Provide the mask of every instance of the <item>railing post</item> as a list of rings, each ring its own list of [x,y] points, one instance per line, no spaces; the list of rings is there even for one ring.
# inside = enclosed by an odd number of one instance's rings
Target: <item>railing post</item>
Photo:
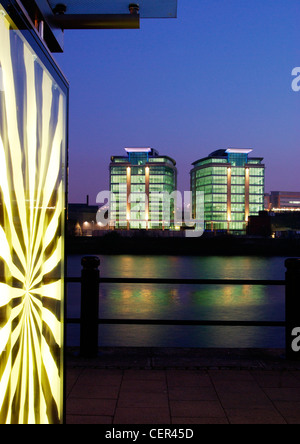
[[[99,270],[100,260],[97,256],[84,256],[81,261],[82,268],[81,275],[81,306],[80,329],[80,355],[87,357],[93,357],[97,355],[98,349],[98,328],[99,306],[99,280],[100,274]]]
[[[285,260],[286,272],[285,306],[286,318],[285,338],[286,344],[286,358],[293,360],[300,360],[300,258],[290,258]]]

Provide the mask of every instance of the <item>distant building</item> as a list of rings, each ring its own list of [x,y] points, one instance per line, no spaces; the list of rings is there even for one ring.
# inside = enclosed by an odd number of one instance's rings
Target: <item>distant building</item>
[[[249,222],[247,228],[247,234],[252,235],[258,236],[287,237],[300,237],[300,211],[285,211],[284,210],[275,212],[271,211],[262,211],[256,216],[249,216]]]
[[[269,210],[270,208],[270,194],[268,193],[264,193],[264,208],[265,210]]]
[[[271,217],[271,221],[272,231],[276,237],[300,237],[300,211],[279,211],[277,212],[270,212]]]
[[[170,218],[167,218],[163,210],[164,206],[164,193],[169,194],[176,190],[177,182],[177,172],[175,160],[168,156],[162,155],[152,148],[125,148],[127,156],[112,156],[109,167],[110,171],[110,189],[113,198],[110,203],[110,219],[114,221],[114,227],[118,229],[159,229],[172,228],[173,220],[174,202],[171,201],[170,214]]]
[[[300,210],[300,192],[288,191],[272,191],[268,194],[265,194],[265,209],[275,211],[277,210],[286,211]]]
[[[88,236],[92,235],[94,231],[100,229],[96,221],[96,217],[98,209],[98,205],[89,205],[89,200],[87,195],[87,199],[86,203],[68,203],[68,234],[77,236],[88,235]]]
[[[204,221],[205,229],[213,231],[220,230],[235,233],[245,233],[249,216],[258,215],[259,211],[264,210],[264,176],[265,166],[262,162],[264,158],[258,157],[248,157],[253,149],[232,148],[216,150],[208,156],[193,162],[193,168],[191,171],[191,184],[192,196],[193,218],[196,214],[197,205],[201,205],[201,198],[197,201],[196,191],[204,192]]]

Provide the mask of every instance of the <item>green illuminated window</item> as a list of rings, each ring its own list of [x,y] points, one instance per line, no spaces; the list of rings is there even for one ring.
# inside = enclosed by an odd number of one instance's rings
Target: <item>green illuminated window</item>
[[[262,186],[254,186],[250,185],[249,188],[249,193],[252,194],[263,194],[264,192],[264,187]]]
[[[264,168],[249,168],[249,172],[250,176],[264,176]]]
[[[111,178],[111,183],[126,183],[126,175],[112,175]]]
[[[145,176],[139,175],[131,175],[131,184],[145,184]]]
[[[134,192],[141,192],[145,193],[145,185],[143,184],[133,184],[135,185],[131,185],[131,190],[132,194]]]
[[[259,203],[263,204],[264,202],[264,196],[261,194],[250,194],[249,197],[249,202],[252,203]]]
[[[244,185],[245,183],[245,175],[241,176],[236,176],[234,174],[231,178],[231,184],[234,185]]]
[[[121,173],[126,175],[126,168],[125,166],[119,167],[121,166],[112,166],[111,169],[111,174],[119,174]]]
[[[258,214],[259,211],[263,210],[263,206],[262,203],[256,203],[254,204],[250,203],[249,206],[249,210],[250,214]]]
[[[245,192],[245,186],[243,185],[236,185],[231,187],[231,193],[234,194],[243,194],[244,196]]]
[[[245,195],[243,194],[231,194],[231,202],[234,203],[244,203],[245,199]]]
[[[127,184],[125,183],[117,183],[115,184],[111,184],[111,191],[114,192],[126,192],[127,188]]]
[[[231,220],[234,221],[244,221],[244,212],[238,213],[232,212],[231,215]]]
[[[243,176],[244,178],[245,174],[245,169],[243,168],[238,167],[235,167],[231,168],[231,175],[233,176],[237,175],[239,176]]]
[[[245,205],[242,203],[232,203],[231,207],[231,211],[233,212],[237,211],[235,212],[244,212],[245,210]]]
[[[264,177],[262,176],[250,176],[249,179],[249,184],[252,185],[263,185],[264,183]]]
[[[229,225],[230,230],[238,230],[242,231],[245,230],[246,226],[245,222],[231,222]]]
[[[252,158],[248,158],[247,164],[261,164],[261,159],[256,159],[254,158],[250,159]]]
[[[213,202],[227,202],[227,194],[213,194]]]
[[[227,175],[225,176],[209,176],[211,177],[214,184],[227,184]]]
[[[114,158],[113,161],[115,163],[126,163],[128,159],[124,157],[125,158]]]
[[[206,220],[208,220],[212,219],[216,221],[226,221],[227,219],[227,213],[225,212],[214,212],[209,219]]]
[[[220,167],[214,166],[210,168],[211,170],[211,174],[216,175],[227,175],[227,167]]]
[[[224,212],[227,211],[227,204],[223,203],[225,204],[221,203],[215,203],[213,207],[214,211],[220,211]]]
[[[216,193],[227,193],[227,185],[213,185],[213,192]]]

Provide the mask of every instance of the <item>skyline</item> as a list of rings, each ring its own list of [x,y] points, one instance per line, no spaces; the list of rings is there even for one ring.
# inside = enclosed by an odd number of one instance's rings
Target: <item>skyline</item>
[[[289,0],[288,5],[282,0],[253,0],[250,5],[240,0],[216,0],[208,1],[190,0],[188,8],[179,0],[177,19],[142,19],[140,30],[117,30],[65,31],[65,53],[53,55],[70,83],[69,152],[69,202],[84,202],[88,194],[91,204],[95,203],[98,192],[109,188],[109,164],[111,155],[123,155],[125,146],[149,146],[177,161],[179,191],[189,190],[191,163],[218,149],[233,147],[253,149],[253,156],[263,157],[266,168],[265,192],[276,191],[299,191],[298,167],[300,160],[298,138],[300,93],[292,90],[292,70],[300,65],[299,30],[300,5],[297,0]]]

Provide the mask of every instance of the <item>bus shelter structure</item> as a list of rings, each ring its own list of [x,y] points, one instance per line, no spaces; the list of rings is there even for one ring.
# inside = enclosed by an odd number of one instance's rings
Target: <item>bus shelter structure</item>
[[[55,0],[0,0],[0,424],[55,424],[64,422],[65,400],[64,389],[65,263],[65,225],[67,202],[69,84],[50,53],[63,51],[63,37],[66,29],[99,29],[140,28],[140,18],[161,18],[176,17],[176,0],[140,0],[138,4],[122,0],[64,0],[60,3]]]

